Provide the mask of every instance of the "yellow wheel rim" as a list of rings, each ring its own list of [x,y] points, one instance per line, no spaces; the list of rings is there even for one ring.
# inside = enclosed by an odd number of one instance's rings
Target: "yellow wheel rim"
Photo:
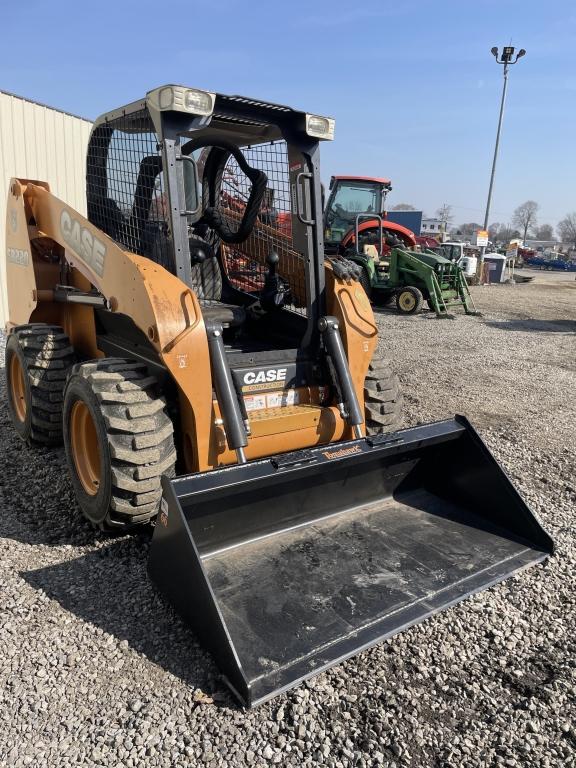
[[[79,400],[73,404],[70,416],[70,437],[71,449],[77,475],[87,495],[95,496],[99,490],[101,478],[101,466],[96,427],[91,414],[86,404]]]
[[[25,421],[27,412],[26,393],[24,371],[19,357],[13,353],[10,363],[10,387],[12,403],[17,417],[21,423]]]
[[[416,299],[411,292],[403,292],[399,298],[399,303],[401,307],[404,311],[410,311],[414,309],[416,305]]]

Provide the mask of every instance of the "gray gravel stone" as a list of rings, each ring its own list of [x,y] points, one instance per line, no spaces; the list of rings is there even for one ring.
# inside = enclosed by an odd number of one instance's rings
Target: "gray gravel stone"
[[[383,310],[377,314],[381,345],[395,362],[404,385],[407,425],[436,419],[458,412],[468,415],[557,543],[557,554],[546,566],[533,568],[389,640],[250,713],[238,710],[207,653],[151,587],[146,574],[147,536],[108,539],[90,529],[78,515],[61,451],[25,448],[9,426],[3,390],[0,405],[0,765],[57,768],[69,766],[154,767],[331,766],[335,768],[392,768],[506,766],[567,766],[576,765],[576,645],[575,551],[576,463],[574,445],[576,374],[574,307],[576,284],[541,276],[535,284],[474,289],[483,318],[463,317],[446,324],[429,316],[401,317]]]

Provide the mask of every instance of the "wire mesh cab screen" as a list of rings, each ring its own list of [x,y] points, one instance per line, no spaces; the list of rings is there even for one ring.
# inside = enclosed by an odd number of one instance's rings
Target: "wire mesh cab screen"
[[[301,150],[282,139],[282,131],[273,123],[254,121],[224,113],[214,114],[209,124],[196,129],[184,123],[170,128],[171,113],[161,113],[161,129],[157,131],[145,101],[133,108],[112,113],[94,126],[88,150],[87,168],[88,218],[125,249],[151,259],[175,274],[180,268],[176,263],[174,233],[180,236],[182,222],[170,219],[186,208],[183,201],[169,201],[168,191],[180,188],[165,177],[164,165],[176,174],[176,165],[167,155],[167,136],[175,144],[178,153],[187,154],[186,144],[197,142],[202,149],[191,151],[197,162],[203,203],[199,216],[188,217],[184,227],[188,240],[178,251],[188,250],[192,238],[204,238],[218,257],[219,266],[189,265],[193,290],[200,286],[199,298],[218,300],[222,291],[204,287],[210,269],[222,274],[214,275],[214,285],[220,285],[223,277],[238,291],[253,295],[262,290],[269,267],[267,261],[272,251],[279,255],[278,273],[289,287],[286,306],[304,315],[309,304],[307,293],[307,252],[310,234],[295,210],[295,168],[305,169]],[[246,170],[262,171],[266,178],[264,192],[259,181],[258,210],[248,234],[233,242],[206,215],[208,206],[228,231],[237,232],[247,211],[255,212],[251,198],[253,183]],[[238,148],[249,168],[244,170],[232,151],[224,151],[218,140]]]
[[[268,269],[267,260],[272,251],[279,255],[279,273],[290,286],[291,308],[303,309],[306,305],[305,271],[303,254],[294,248],[288,149],[285,140],[279,140],[239,148],[249,165],[264,172],[267,177],[267,184],[256,222],[251,234],[244,242],[233,245],[221,244],[221,259],[229,281],[236,289],[247,292],[256,292],[262,289],[265,275]],[[233,156],[228,156],[222,174],[219,200],[220,212],[234,228],[242,217],[251,191],[251,182],[243,172]]]
[[[169,213],[159,142],[152,122],[146,109],[117,118],[95,128],[89,145],[87,163],[88,219],[127,250],[152,259],[173,272],[174,267],[172,245],[170,239]]]

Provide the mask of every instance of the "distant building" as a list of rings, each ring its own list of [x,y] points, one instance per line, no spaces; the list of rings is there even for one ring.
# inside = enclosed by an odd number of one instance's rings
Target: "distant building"
[[[403,210],[397,211],[392,210],[387,212],[386,219],[401,225],[409,229],[418,237],[421,233],[421,228],[423,213],[422,211],[407,211]]]
[[[423,218],[421,226],[421,234],[427,236],[433,237],[437,239],[442,240],[446,230],[446,222],[438,218]]]
[[[555,240],[541,240],[531,239],[527,238],[524,242],[524,247],[527,248],[536,250],[557,251],[562,250],[562,244]]]

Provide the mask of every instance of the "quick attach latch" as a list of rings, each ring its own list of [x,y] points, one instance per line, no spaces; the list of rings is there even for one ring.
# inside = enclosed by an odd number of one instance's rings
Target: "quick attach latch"
[[[286,467],[299,465],[316,462],[318,461],[318,457],[309,449],[305,449],[281,455],[270,457],[271,464],[277,469],[282,469]]]
[[[399,444],[404,442],[403,438],[394,433],[382,433],[380,434],[372,435],[365,438],[367,444],[372,447],[388,444]]]

